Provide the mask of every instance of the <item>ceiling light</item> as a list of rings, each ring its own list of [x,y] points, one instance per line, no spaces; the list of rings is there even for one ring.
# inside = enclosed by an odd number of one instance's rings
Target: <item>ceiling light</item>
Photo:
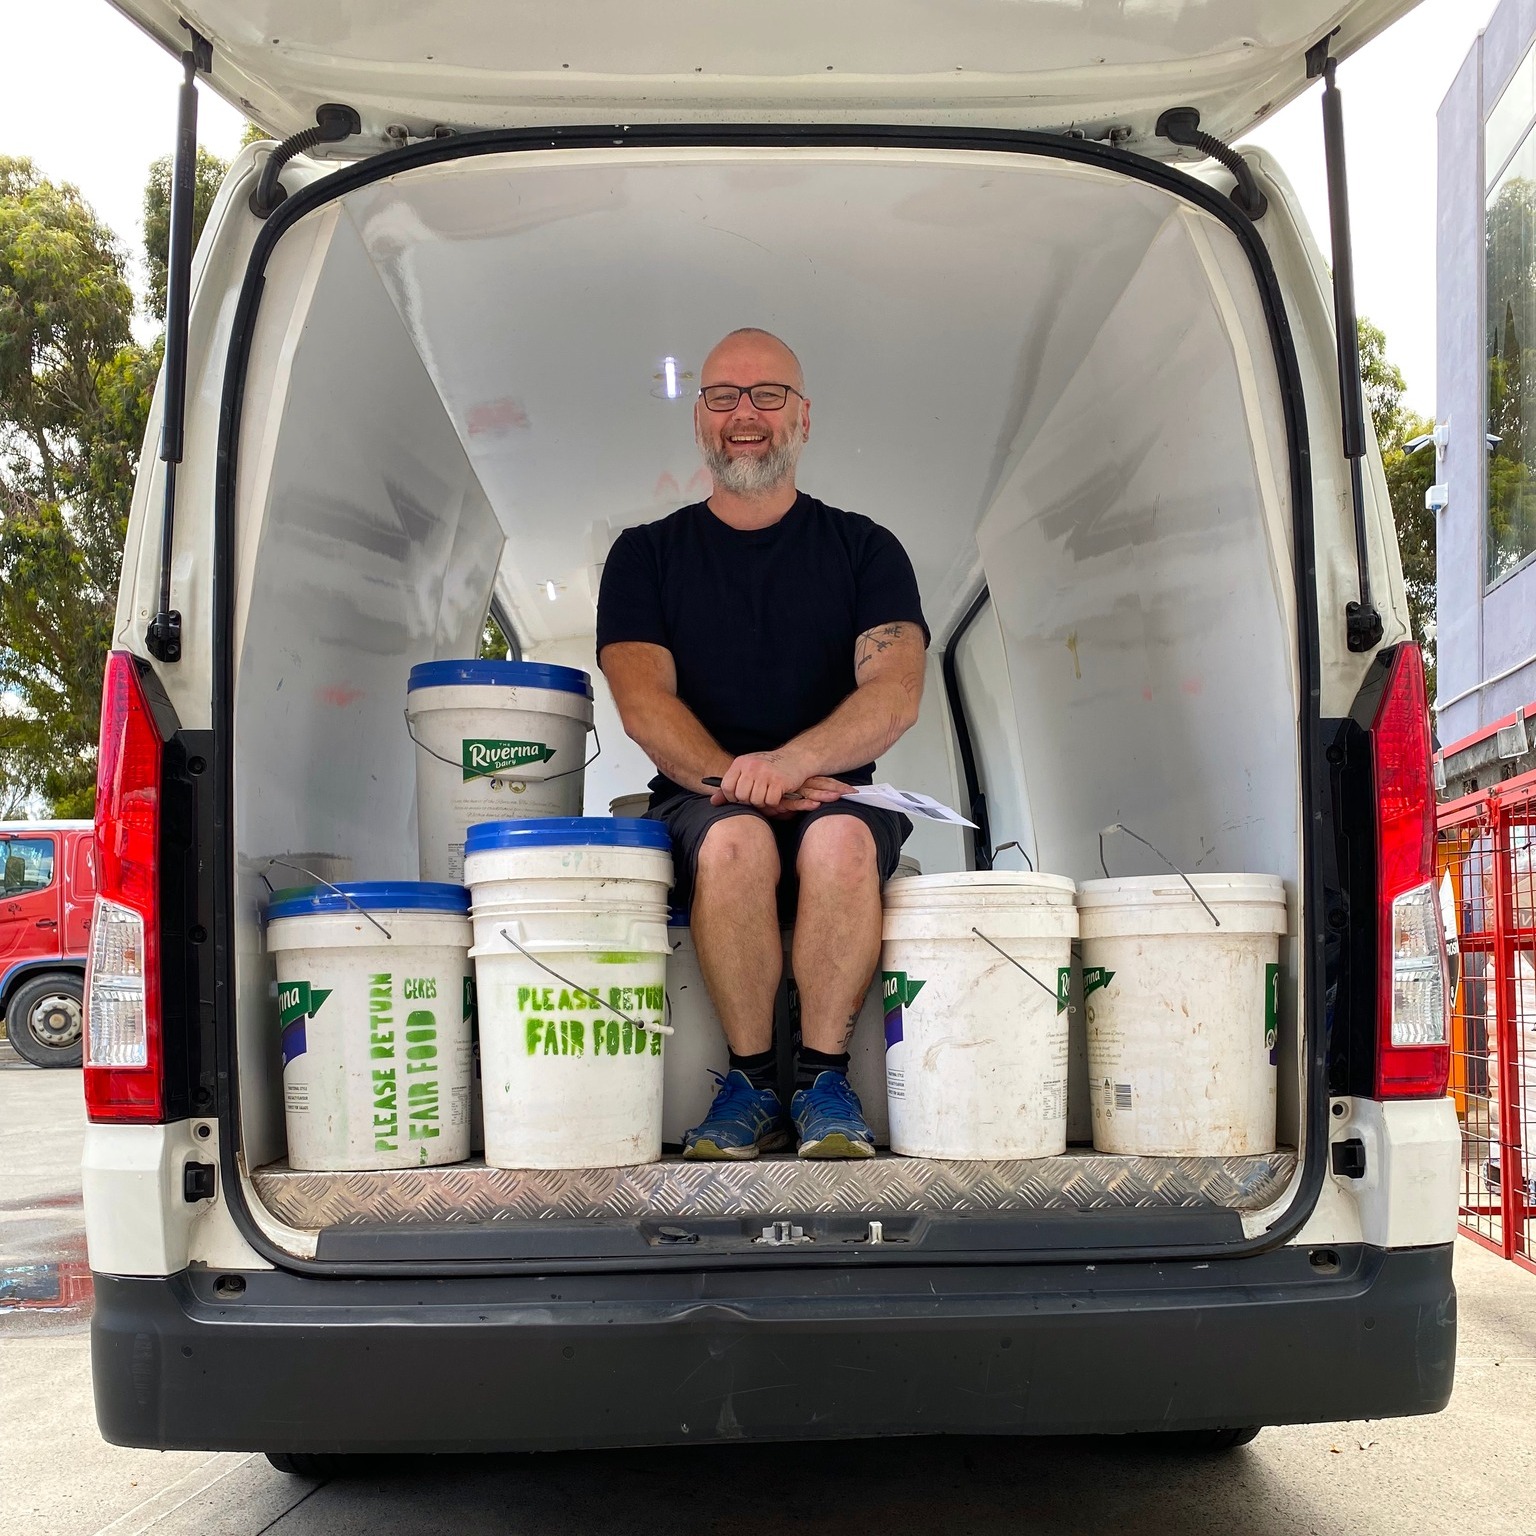
[[[552,580],[547,580],[544,584],[545,592],[551,602],[557,601],[558,591],[556,583]]]
[[[681,398],[685,391],[685,385],[695,377],[691,371],[685,371],[677,357],[669,355],[663,358],[660,370],[653,375],[654,388],[650,392],[657,398],[672,400]]]

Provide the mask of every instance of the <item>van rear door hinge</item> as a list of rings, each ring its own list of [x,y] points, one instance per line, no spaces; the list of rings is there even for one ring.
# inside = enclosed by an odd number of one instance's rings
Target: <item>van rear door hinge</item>
[[[151,656],[165,664],[181,660],[181,613],[170,606],[177,468],[183,459],[191,264],[195,213],[198,96],[196,74],[211,72],[213,58],[211,42],[189,27],[190,46],[182,55],[183,81],[179,91],[177,136],[172,178],[167,276],[166,329],[162,378],[164,384],[160,458],[165,468],[158,609],[144,637]]]
[[[1358,600],[1346,604],[1346,639],[1349,652],[1372,651],[1381,641],[1385,627],[1372,599],[1363,487],[1363,461],[1366,450],[1364,402],[1353,269],[1342,100],[1335,81],[1336,60],[1331,56],[1332,31],[1309,49],[1306,61],[1308,79],[1324,78],[1323,107],[1324,138],[1329,204],[1336,340],[1344,454],[1349,464],[1358,574]]]

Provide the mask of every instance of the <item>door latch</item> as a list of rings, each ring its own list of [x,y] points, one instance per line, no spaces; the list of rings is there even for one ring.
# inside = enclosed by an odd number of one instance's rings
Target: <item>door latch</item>
[[[183,1195],[186,1202],[193,1203],[214,1198],[216,1190],[216,1168],[212,1163],[188,1162],[183,1166]]]
[[[1331,1155],[1332,1172],[1336,1176],[1353,1179],[1364,1178],[1366,1171],[1366,1149],[1362,1139],[1356,1137],[1341,1140],[1332,1144]]]

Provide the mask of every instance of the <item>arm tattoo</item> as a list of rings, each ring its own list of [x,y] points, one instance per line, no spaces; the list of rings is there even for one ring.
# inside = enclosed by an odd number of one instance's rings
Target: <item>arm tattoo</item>
[[[856,642],[856,672],[861,670],[866,663],[889,649],[906,634],[908,626],[901,621],[871,628],[859,635]]]

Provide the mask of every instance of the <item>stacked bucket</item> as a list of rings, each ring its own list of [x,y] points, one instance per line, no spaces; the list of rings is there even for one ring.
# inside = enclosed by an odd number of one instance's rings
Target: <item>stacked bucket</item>
[[[481,1121],[488,1164],[523,1169],[623,1167],[661,1157],[666,1099],[670,1140],[703,1112],[709,1093],[697,1063],[725,1046],[700,976],[677,974],[678,1018],[668,1019],[670,845],[664,826],[637,816],[581,817],[586,737],[592,721],[592,681],[581,670],[533,663],[467,660],[426,663],[411,669],[406,720],[416,746],[420,881],[357,882],[276,893],[268,910],[267,948],[274,955],[290,1164],[297,1169],[398,1169],[463,1161]],[[857,1086],[880,1141],[899,1155],[968,1161],[1046,1158],[1066,1151],[1071,1011],[1084,1007],[1094,1146],[1101,1152],[1145,1156],[1236,1156],[1274,1150],[1279,1026],[1278,938],[1287,930],[1283,883],[1273,876],[1234,874],[1073,881],[1045,874],[986,871],[897,878],[885,887],[882,965],[855,1039]]]
[[[669,842],[664,827],[641,819],[580,817],[593,688],[586,672],[535,663],[464,660],[421,664],[410,671],[406,720],[416,751],[420,881],[357,882],[276,893],[268,910],[267,947],[275,962],[290,1165],[305,1170],[364,1170],[432,1166],[465,1160],[481,1118],[486,1159],[491,1165],[524,1168],[618,1166],[660,1157]],[[476,1061],[476,1011],[491,1023]]]

